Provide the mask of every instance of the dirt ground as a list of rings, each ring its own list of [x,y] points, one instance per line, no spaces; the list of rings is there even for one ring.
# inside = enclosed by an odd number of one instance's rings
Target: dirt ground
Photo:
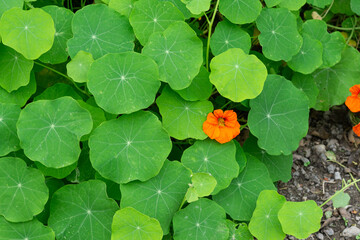
[[[294,158],[292,173],[293,178],[288,183],[278,183],[279,192],[289,200],[294,201],[314,200],[320,205],[338,190],[342,188],[343,181],[351,180],[350,172],[354,178],[360,179],[360,139],[353,135],[348,117],[348,111],[344,105],[337,106],[326,112],[311,111],[309,130],[307,136],[301,140],[298,150],[293,154]],[[311,235],[308,239],[342,240],[353,239],[357,239],[355,235],[360,234],[360,192],[353,186],[345,191],[351,198],[349,205],[344,208],[334,209],[331,201],[323,207],[324,213],[327,212],[327,218],[324,214],[320,231]],[[331,159],[331,152],[335,154],[337,163],[329,161],[329,155]],[[293,236],[286,239],[296,239]]]

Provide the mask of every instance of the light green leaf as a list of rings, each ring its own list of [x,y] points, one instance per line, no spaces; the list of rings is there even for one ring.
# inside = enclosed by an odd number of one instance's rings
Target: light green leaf
[[[34,8],[26,11],[19,8],[12,8],[3,14],[0,21],[0,34],[2,38],[2,43],[14,49],[28,59],[33,60],[38,58],[52,47],[54,40],[55,29],[53,20],[50,15],[43,10],[38,8]]]
[[[273,7],[277,5],[283,1],[285,0],[265,0],[266,6],[269,8]]]
[[[134,46],[134,36],[133,31],[128,20],[125,16],[122,16],[114,10],[103,4],[92,4],[84,7],[75,13],[72,22],[72,29],[74,37],[67,42],[68,49],[70,57],[72,58],[81,50],[91,53],[94,59],[100,58],[101,57],[108,53],[119,53],[133,50]]]
[[[250,108],[248,119],[248,123],[251,133],[258,138],[258,146],[266,151],[269,155],[279,155],[281,154],[288,155],[297,149],[300,141],[306,134],[308,130],[308,123],[309,113],[308,100],[307,96],[290,82],[283,77],[278,75],[269,75],[265,83],[264,89],[260,95],[255,99],[250,100]]]
[[[199,198],[199,197],[196,191],[193,187],[192,187],[188,188],[188,189],[185,196],[187,202],[190,203],[198,200]]]
[[[180,0],[158,0],[161,1],[165,1],[170,2],[182,12],[186,20],[187,19],[188,19],[193,16],[189,10],[187,9],[185,4]]]
[[[33,67],[33,61],[26,59],[22,55],[11,48],[7,47],[0,43],[0,86],[8,92],[11,92],[20,88],[20,87],[28,85],[30,80],[30,74]]]
[[[185,208],[176,213],[173,220],[174,235],[174,239],[181,240],[189,239],[196,240],[201,240],[205,239],[214,240],[227,240],[229,235],[229,230],[226,224],[226,217],[224,209],[217,204],[215,202],[205,198],[198,199],[198,201],[191,203]]]
[[[343,191],[340,193],[332,199],[333,204],[334,208],[346,207],[349,203],[350,199],[350,195],[348,193],[344,193]]]
[[[237,25],[233,24],[227,20],[223,20],[217,24],[214,34],[211,38],[210,45],[212,53],[216,56],[222,53],[231,48],[239,48],[243,50],[247,54],[249,53],[251,46],[251,40],[250,36],[247,32],[243,30]]]
[[[168,82],[172,89],[177,90],[184,89],[190,85],[194,77],[198,74],[203,62],[203,49],[201,40],[197,36],[193,29],[185,22],[176,22],[171,25],[162,33],[155,33],[151,35],[148,42],[144,47],[142,51],[144,55],[152,57],[159,66],[160,77],[161,81]]]
[[[111,240],[131,240],[135,239],[150,240],[162,240],[163,232],[161,228],[160,224],[157,219],[151,218],[147,215],[143,214],[135,209],[130,207],[126,207],[121,209],[116,212],[113,218],[112,229]]]
[[[172,4],[168,2],[163,2],[156,0],[140,0],[135,2],[129,18],[131,24],[134,30],[136,37],[140,42],[144,46],[148,41],[152,33],[158,32],[162,33],[169,26],[173,23],[184,20],[183,14]]]
[[[12,1],[6,0],[0,0],[0,19],[2,15],[5,11],[6,11],[12,8],[16,7],[21,9],[23,7],[24,1],[25,0],[10,0]]]
[[[237,240],[253,240],[253,237],[249,230],[247,225],[245,224],[247,223],[240,223],[237,230],[236,231],[236,236],[239,236]],[[231,240],[233,240],[232,238]]]
[[[243,149],[238,141],[232,141],[235,143],[236,149],[236,160],[239,166],[239,173],[243,171],[246,166],[247,161],[245,153]]]
[[[194,173],[192,176],[191,180],[192,182],[192,186],[195,190],[199,198],[200,197],[204,197],[210,195],[214,190],[217,184],[215,177],[208,173]]]
[[[145,182],[135,181],[125,184],[120,185],[120,189],[122,194],[122,198],[120,204],[120,208],[128,207],[132,207],[144,214],[155,218],[160,222],[164,235],[168,234],[171,221],[174,215],[178,210],[186,193],[190,179],[191,172],[183,166],[180,162],[174,161],[165,161],[164,165],[158,175]]]
[[[269,176],[269,173],[265,165],[256,158],[251,155],[247,155],[247,165],[244,170],[240,173],[238,177],[232,181],[229,187],[221,191],[216,195],[213,196],[213,200],[223,207],[228,214],[235,220],[244,221],[249,221],[256,206],[256,201],[259,195],[262,190],[276,190]]]
[[[91,53],[83,52],[85,51],[80,50],[71,61],[67,63],[66,67],[68,76],[72,78],[75,82],[83,83],[88,81],[87,76],[89,70],[91,65],[94,61],[93,57],[92,57]]]
[[[65,178],[66,177],[76,168],[77,164],[76,162],[68,166],[61,168],[50,168],[45,166],[39,162],[35,162],[36,167],[42,172],[44,176],[50,176],[59,179]]]
[[[20,114],[21,108],[17,105],[12,104],[0,103],[0,137],[1,141],[0,148],[0,156],[4,156],[11,152],[16,151],[20,149],[19,144],[19,140],[16,131],[16,124],[18,120]]]
[[[32,168],[28,168],[26,164],[22,159],[9,157],[10,158],[0,158],[0,190],[1,194],[0,209],[0,215],[4,216],[6,220],[13,222],[22,222],[32,220],[33,216],[39,214],[43,210],[48,198],[49,191],[45,183],[45,179],[39,170]]]
[[[315,201],[311,200],[310,201],[300,202],[285,202],[281,209],[280,209],[278,213],[278,217],[282,227],[284,233],[295,236],[296,238],[303,239],[307,238],[312,233],[317,232],[320,228],[321,219],[323,214],[322,209],[318,207]]]
[[[262,50],[265,57],[272,60],[277,61],[282,60],[289,61],[292,57],[298,53],[301,47],[302,43],[302,38],[298,32],[296,19],[295,15],[288,10],[283,8],[264,8],[259,16],[256,21],[256,24],[260,32],[261,32],[258,38],[263,49]]]
[[[286,155],[271,155],[267,154],[265,150],[259,148],[257,144],[257,139],[253,136],[251,134],[244,144],[244,151],[254,156],[266,165],[273,183],[280,180],[283,182],[288,182],[291,178],[291,173],[293,163],[293,159],[292,154]]]
[[[45,91],[35,97],[34,98],[35,101],[42,100],[53,100],[61,97],[68,96],[76,100],[82,100],[81,96],[75,91],[73,87],[68,84],[62,83],[57,83],[47,88],[46,87]]]
[[[233,141],[223,144],[221,144],[213,140],[207,139],[202,141],[197,141],[191,146],[184,151],[181,160],[184,165],[190,169],[195,173],[199,173],[199,172],[211,174],[217,180],[217,184],[213,193],[214,194],[218,193],[221,190],[227,188],[232,180],[238,176],[239,172],[239,167],[236,161],[235,155],[237,150]]]
[[[184,89],[175,91],[182,97],[182,98],[188,101],[191,101],[206,100],[211,96],[212,92],[212,86],[213,86],[210,82],[209,77],[209,73],[206,69],[206,68],[202,66],[198,75],[192,81],[190,86]]]
[[[131,113],[148,107],[154,102],[156,94],[160,86],[158,69],[156,63],[149,57],[133,52],[129,52],[125,53],[109,54],[97,60],[92,64],[88,73],[88,87],[91,93],[93,94],[98,105],[108,112],[115,114]]]
[[[343,51],[341,61],[337,64],[331,68],[327,68],[315,71],[312,75],[313,75],[315,82],[317,86],[320,90],[319,94],[317,98],[317,102],[313,109],[325,111],[331,107],[335,105],[339,105],[343,103],[349,94],[349,88],[354,85],[359,83],[360,67],[360,54],[355,48],[349,47]]]
[[[182,0],[186,5],[186,6],[190,11],[191,13],[196,15],[200,14],[209,10],[210,6],[211,0]]]
[[[322,43],[318,40],[314,39],[308,35],[307,34],[303,34],[303,44],[298,54],[297,54],[288,62],[288,66],[293,70],[304,74],[309,74],[316,70],[318,68],[323,64],[323,48]]]
[[[263,190],[260,194],[257,200],[256,206],[249,224],[249,229],[252,234],[259,240],[283,240],[286,235],[282,230],[281,225],[278,218],[278,213],[281,208],[286,201],[285,197],[279,194],[273,190]]]
[[[289,9],[291,11],[295,11],[299,10],[302,6],[306,4],[306,0],[284,0],[279,3],[279,7],[281,7]]]
[[[262,7],[262,6],[259,0],[222,0],[224,1],[220,1],[219,8],[220,13],[221,13],[229,20],[233,23],[238,24],[243,24],[253,22],[259,15],[261,11]]]
[[[145,181],[157,175],[171,150],[171,143],[170,138],[161,125],[161,123],[155,115],[149,112],[140,111],[127,115],[123,115],[116,119],[105,122],[95,129],[91,135],[89,140],[90,154],[90,159],[93,166],[102,176],[117,183],[126,183],[135,180]]]
[[[309,107],[311,108],[315,106],[317,97],[319,93],[319,90],[315,83],[314,78],[313,79],[312,75],[304,75],[299,73],[295,73],[292,78],[292,80],[291,80],[295,87],[304,92],[307,96],[309,100]]]
[[[134,7],[134,3],[138,0],[110,0],[109,4],[108,6],[113,9],[120,13],[120,14],[126,16],[128,19],[129,17],[131,12]]]
[[[207,114],[213,111],[213,104],[209,101],[198,101],[194,102],[186,101],[183,99],[176,93],[170,89],[167,85],[163,90],[161,95],[157,98],[156,102],[159,108],[160,113],[162,117],[163,126],[170,136],[180,140],[182,140],[187,138],[204,139],[208,136],[203,132],[202,127],[203,123],[206,119]]]
[[[69,39],[73,36],[71,28],[71,23],[74,15],[72,11],[63,7],[60,7],[52,5],[49,5],[42,8],[45,12],[51,15],[55,25],[55,29],[54,42],[51,49],[42,55],[39,60],[43,62],[53,64],[57,64],[65,62],[69,56],[66,48],[67,48],[66,44]]]
[[[360,15],[360,0],[351,0],[350,5],[352,11],[358,15]]]
[[[119,208],[115,200],[108,198],[106,194],[106,186],[104,182],[97,180],[92,180],[78,184],[66,185],[55,192],[51,201],[50,212],[50,216],[47,224],[54,230],[57,240],[99,239],[110,239],[112,219],[115,213]]]
[[[259,95],[263,88],[267,74],[267,70],[264,64],[254,55],[248,55],[244,53],[244,51],[238,48],[232,48],[223,53],[214,57],[211,61],[210,65],[211,69],[210,78],[210,82],[214,84],[221,95],[235,102],[240,102],[246,99],[252,99]]]
[[[36,91],[36,83],[35,76],[34,72],[30,72],[30,81],[28,85],[18,88],[20,89],[15,90],[10,93],[4,89],[0,87],[0,103],[12,104],[16,104],[20,106],[24,106],[28,100]]]
[[[106,121],[105,113],[101,108],[93,106],[89,104],[82,101],[83,100],[78,100],[79,105],[83,108],[87,110],[88,110],[91,115],[93,122],[93,129],[97,128],[102,122]],[[89,136],[91,133],[88,134],[81,137],[81,141],[87,141],[89,138]]]
[[[55,235],[53,231],[50,227],[45,226],[35,219],[31,221],[19,223],[12,223],[7,221],[2,217],[0,215],[0,239],[4,239],[13,240],[17,239],[40,240],[55,240]]]
[[[38,161],[47,167],[56,168],[60,168],[71,165],[77,161],[80,154],[80,148],[79,143],[81,136],[88,134],[91,131],[93,123],[89,112],[81,107],[75,100],[70,97],[62,97],[54,100],[46,100],[36,101],[29,104],[21,111],[19,119],[17,123],[17,128],[21,146],[24,150],[27,157],[34,161]]]
[[[312,5],[317,7],[324,8],[326,6],[331,4],[332,0],[307,0],[307,4],[308,3]]]

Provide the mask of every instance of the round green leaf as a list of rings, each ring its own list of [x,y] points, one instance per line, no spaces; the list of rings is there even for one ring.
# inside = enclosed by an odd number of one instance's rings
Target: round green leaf
[[[354,85],[359,83],[360,67],[360,54],[355,48],[349,47],[343,51],[342,57],[340,62],[331,68],[327,68],[315,71],[312,75],[313,75],[315,82],[320,91],[318,96],[316,105],[313,107],[317,110],[327,111],[331,106],[343,104],[345,100],[349,93],[349,88]]]
[[[194,173],[192,176],[191,180],[192,182],[192,186],[195,190],[197,194],[198,197],[202,197],[210,195],[214,190],[217,184],[217,182],[214,176],[213,176],[209,173]]]
[[[122,194],[122,198],[120,203],[121,208],[128,207],[132,207],[144,214],[155,218],[160,222],[164,235],[168,234],[171,221],[174,215],[178,211],[190,183],[190,171],[185,168],[182,164],[176,161],[165,161],[164,165],[159,174],[153,178],[145,182],[135,181],[125,184],[120,185],[120,189]]]
[[[306,4],[306,0],[284,0],[279,3],[279,6],[285,8],[289,9],[291,11],[295,11],[299,10],[302,6]]]
[[[70,97],[63,97],[53,100],[46,100],[36,101],[29,104],[21,111],[19,119],[17,123],[17,129],[21,147],[23,148],[25,153],[31,160],[40,162],[47,167],[56,168],[60,168],[71,165],[77,161],[80,154],[80,148],[79,143],[81,136],[88,134],[91,131],[93,123],[89,112],[81,107],[75,100]]]
[[[129,17],[131,12],[134,7],[134,3],[138,0],[111,0],[108,6],[113,9],[120,13],[120,14],[126,16],[128,19]]]
[[[229,235],[229,230],[226,224],[226,215],[224,209],[214,202],[208,199],[202,198],[197,201],[193,203],[191,203],[185,208],[176,213],[173,219],[174,239],[181,240],[189,239],[196,240],[208,239],[209,240],[227,240]]]
[[[24,106],[28,100],[36,91],[36,83],[35,76],[34,72],[30,72],[30,81],[28,85],[21,87],[16,90],[15,90],[10,93],[4,89],[0,87],[0,103],[12,104],[16,104],[20,106]]]
[[[80,50],[91,53],[95,60],[101,57],[108,53],[119,53],[133,50],[134,46],[134,35],[131,27],[126,17],[121,15],[114,10],[103,4],[92,4],[84,7],[75,13],[72,22],[72,30],[74,37],[70,39],[67,43],[69,55],[72,59]]]
[[[33,67],[33,61],[26,59],[22,55],[11,48],[7,47],[0,43],[0,86],[8,92],[11,92],[20,88],[20,87],[28,85],[30,80],[30,74]]]
[[[62,83],[57,83],[47,88],[46,87],[45,91],[35,97],[34,98],[35,101],[42,100],[53,100],[61,97],[68,96],[76,100],[82,100],[81,96],[75,91],[73,87],[68,84]]]
[[[283,240],[286,236],[282,229],[281,225],[278,218],[278,213],[281,208],[286,201],[285,197],[279,194],[273,190],[263,190],[260,194],[257,200],[256,206],[249,224],[249,229],[252,234],[259,240]]]
[[[239,166],[239,173],[243,171],[246,166],[247,161],[245,153],[243,149],[238,141],[234,141],[236,148],[236,160]]]
[[[202,127],[203,123],[206,119],[207,114],[213,111],[213,104],[209,101],[198,101],[194,102],[186,101],[183,99],[176,93],[170,89],[167,85],[163,90],[161,95],[157,98],[156,102],[162,117],[163,126],[170,136],[180,140],[182,140],[187,138],[204,139],[208,136],[203,132]]]
[[[238,176],[239,172],[239,167],[236,161],[235,155],[236,153],[236,147],[233,141],[223,144],[221,144],[213,140],[207,139],[202,141],[197,141],[191,146],[184,151],[181,160],[184,165],[185,166],[192,170],[192,172],[197,173],[201,172],[210,174],[217,180],[217,184],[213,193],[214,194],[218,193],[221,190],[227,188],[232,180]]]
[[[150,217],[142,213],[131,207],[127,207],[117,211],[113,217],[112,230],[111,240],[131,240],[135,239],[148,240],[161,240],[163,236],[163,232],[161,228],[160,224],[157,219]]]
[[[119,209],[117,204],[114,200],[107,197],[106,192],[106,186],[104,182],[97,180],[91,180],[80,184],[66,185],[55,192],[52,198],[50,208],[50,216],[47,224],[53,229],[58,240],[99,239],[110,239],[112,219],[115,212]]]
[[[326,6],[331,4],[332,0],[307,0],[307,4],[308,3],[312,5],[317,7],[324,8]]]
[[[136,37],[142,45],[145,45],[148,41],[151,34],[157,32],[163,32],[169,26],[175,22],[184,20],[184,16],[174,5],[169,2],[164,2],[156,0],[140,0],[135,2],[129,18],[131,24],[134,30]]]
[[[182,98],[188,101],[191,101],[206,100],[211,96],[212,92],[212,85],[209,80],[209,73],[206,69],[206,68],[202,66],[198,75],[192,81],[190,86],[184,89],[175,91],[182,97]]]
[[[28,168],[26,164],[22,159],[9,157],[10,158],[0,158],[0,194],[1,198],[0,205],[0,215],[4,216],[6,220],[13,222],[22,222],[32,220],[33,216],[38,214],[43,210],[48,198],[49,191],[45,183],[45,179],[39,170],[32,168]]]
[[[91,54],[80,50],[70,62],[66,65],[67,71],[68,76],[72,78],[75,82],[83,83],[88,81],[87,76],[87,74],[89,70],[91,65],[94,61],[94,60]]]
[[[186,5],[186,6],[190,11],[191,13],[196,15],[200,14],[209,10],[210,6],[211,0],[182,0]]]
[[[289,61],[294,55],[298,53],[301,47],[302,43],[302,38],[298,32],[296,19],[295,15],[288,10],[283,8],[264,8],[259,16],[256,21],[256,24],[260,32],[261,32],[258,38],[261,45],[264,56],[269,59],[276,61],[282,60]]]
[[[279,154],[289,155],[298,148],[299,142],[306,134],[308,129],[308,123],[309,113],[308,100],[307,96],[290,82],[283,77],[278,75],[269,75],[265,83],[264,89],[260,95],[255,99],[250,100],[250,107],[251,107],[248,118],[248,123],[251,133],[258,138],[258,146],[266,151],[269,155],[281,155]]]
[[[308,237],[312,233],[317,232],[320,228],[321,219],[323,214],[322,209],[318,207],[315,201],[311,200],[310,201],[300,202],[285,202],[281,209],[279,210],[278,215],[279,220],[281,224],[282,229],[284,233],[292,235],[300,239],[304,239]]]
[[[34,8],[26,11],[19,8],[12,8],[3,14],[0,21],[0,34],[2,38],[2,42],[6,45],[14,49],[26,58],[31,60],[39,58],[44,53],[48,51],[53,46],[55,31],[54,22],[50,15],[43,10],[38,8]]]
[[[266,6],[269,8],[273,7],[277,5],[283,1],[284,0],[265,0]]]
[[[348,193],[344,193],[342,190],[339,194],[338,190],[336,193],[337,195],[332,199],[333,205],[334,208],[338,208],[342,207],[342,208],[346,207],[349,203],[350,199],[350,195]]]
[[[42,172],[44,176],[50,176],[59,179],[65,178],[66,177],[76,168],[77,164],[76,162],[68,166],[61,168],[50,168],[45,166],[39,162],[35,162],[36,167]]]
[[[211,38],[210,45],[212,53],[216,56],[222,53],[231,48],[238,48],[242,49],[245,53],[249,53],[251,46],[251,39],[248,33],[240,28],[239,26],[232,23],[226,20],[225,20],[218,23],[215,29],[215,31]]]
[[[352,11],[358,15],[360,15],[360,0],[351,0],[350,5]]]
[[[93,129],[97,128],[102,122],[106,121],[105,112],[100,108],[96,106],[93,106],[89,104],[82,101],[83,100],[78,100],[79,105],[83,108],[87,110],[88,110],[91,115],[93,122]],[[81,141],[87,141],[89,138],[90,133],[81,137]]]
[[[338,13],[345,14],[349,16],[353,15],[353,13],[351,9],[351,1],[353,0],[335,0],[331,9],[331,12],[334,13]]]
[[[244,53],[244,51],[238,48],[228,49],[227,51],[216,56],[212,59],[210,64],[211,70],[210,77],[210,81],[214,84],[221,95],[235,102],[240,102],[246,99],[252,99],[259,95],[263,88],[267,74],[267,70],[264,64],[254,55],[248,55]]]
[[[267,154],[265,150],[259,148],[257,144],[257,139],[251,135],[244,144],[244,150],[248,153],[254,156],[266,165],[273,183],[280,180],[283,182],[288,182],[291,178],[291,173],[293,163],[293,159],[292,154],[286,155],[271,155]]]
[[[317,40],[312,38],[308,35],[307,34],[303,34],[303,44],[298,54],[297,54],[288,62],[288,66],[293,70],[304,74],[309,74],[311,73],[321,66],[323,63],[322,59],[323,55],[323,47],[321,42]]]
[[[172,24],[162,33],[155,33],[151,35],[148,42],[142,50],[144,54],[153,58],[159,67],[160,79],[165,82],[168,82],[171,87],[175,90],[183,89],[189,86],[196,75],[198,75],[200,68],[203,62],[203,49],[201,40],[197,36],[193,29],[185,22],[177,22]]]
[[[22,8],[24,3],[24,0],[11,0],[13,1],[5,0],[0,0],[0,19],[2,15],[2,14],[6,11],[10,9],[15,7],[20,8]]]
[[[157,175],[171,150],[171,143],[170,138],[161,125],[161,123],[155,115],[149,112],[140,111],[127,115],[123,115],[116,119],[105,122],[95,129],[91,135],[89,140],[90,154],[90,159],[93,166],[102,176],[117,183],[126,183],[135,180],[145,181]]]
[[[158,70],[157,66],[153,60],[146,56],[133,52],[126,52],[128,53],[113,54],[109,54],[97,60],[92,64],[88,73],[88,86],[91,93],[93,94],[98,105],[108,112],[116,114],[131,113],[148,107],[154,102],[155,96],[160,86]]]
[[[266,166],[262,163],[256,158],[251,155],[247,155],[248,160],[245,169],[241,172],[237,178],[232,181],[229,187],[219,192],[217,195],[213,196],[213,200],[217,202],[221,206],[225,209],[225,210],[233,219],[241,221],[249,221],[255,208],[258,196],[262,190],[276,190],[269,176]]]
[[[220,1],[219,7],[219,11],[228,19],[232,22],[236,24],[243,24],[253,22],[259,15],[261,11],[262,7],[262,5],[259,0],[249,0],[245,1],[241,0],[222,0],[224,1]]]
[[[315,106],[317,97],[319,93],[319,90],[315,83],[314,78],[313,79],[312,75],[304,75],[299,73],[295,73],[292,78],[292,80],[291,80],[295,87],[304,92],[307,96],[309,100],[309,107],[311,108]]]
[[[186,5],[180,0],[158,0],[161,1],[165,1],[170,2],[182,12],[186,20],[187,19],[188,19],[193,16],[189,10],[190,9],[187,9]]]
[[[248,229],[248,225],[247,227],[246,223],[240,223],[237,230],[235,232],[237,237],[239,235],[238,240],[252,240],[254,239],[252,235]]]
[[[16,131],[16,124],[18,120],[20,113],[21,109],[18,105],[10,104],[6,104],[0,103],[0,137],[1,141],[0,148],[0,156],[4,156],[11,152],[19,150],[19,140]]]
[[[45,12],[51,15],[55,25],[55,29],[54,42],[51,49],[42,55],[39,60],[46,63],[55,64],[63,63],[67,60],[68,56],[67,48],[66,44],[69,39],[73,36],[71,28],[71,23],[74,15],[72,11],[63,7],[53,6],[55,5],[50,5],[42,8]]]
[[[7,221],[2,217],[0,215],[0,239],[9,239],[7,240],[23,239],[34,240],[32,239],[41,240],[55,240],[55,235],[52,229],[46,226],[42,225],[39,221],[35,219],[31,221],[19,223],[12,223]]]

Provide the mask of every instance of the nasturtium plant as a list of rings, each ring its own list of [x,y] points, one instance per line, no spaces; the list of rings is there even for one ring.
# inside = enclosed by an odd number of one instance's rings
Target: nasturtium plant
[[[37,101],[27,105],[21,112],[17,124],[17,131],[20,141],[20,146],[24,149],[25,155],[34,161],[37,161],[48,167],[55,168],[61,168],[72,164],[76,162],[80,154],[81,150],[79,144],[80,138],[84,135],[88,134],[92,130],[93,122],[90,113],[79,105],[72,97],[62,97],[54,100],[45,100]]]
[[[337,195],[332,199],[333,204],[334,208],[346,207],[349,203],[350,199],[350,195],[348,193],[344,193],[343,191],[339,192],[336,192]]]
[[[106,186],[104,182],[97,180],[91,180],[75,185],[66,185],[55,192],[51,200],[50,213],[48,224],[54,231],[57,239],[61,240],[86,239],[109,239],[111,235],[111,227],[113,215],[119,208],[115,200],[108,198],[106,194]]]
[[[155,115],[147,111],[140,111],[128,115],[124,115],[116,119],[105,122],[95,129],[91,135],[89,140],[90,154],[90,159],[93,166],[102,176],[117,183],[126,183],[135,180],[145,181],[157,175],[159,172],[171,150],[171,145],[170,137],[162,127],[160,122]]]
[[[306,0],[284,0],[279,3],[279,7],[281,7],[289,9],[291,11],[296,11],[300,9],[306,2]]]
[[[292,77],[292,79],[291,80],[295,87],[304,92],[307,96],[309,100],[309,107],[312,108],[315,106],[318,94],[319,94],[319,89],[315,83],[314,79],[313,79],[312,75],[304,75],[299,73],[295,73]]]
[[[209,10],[210,6],[211,0],[181,0],[182,2],[186,4],[186,6],[190,11],[191,13],[196,15],[206,11]]]
[[[111,0],[108,5],[111,8],[115,10],[121,14],[122,15],[126,16],[127,18],[129,17],[132,10],[134,6],[134,3],[138,0]]]
[[[6,11],[10,9],[15,7],[20,8],[22,8],[24,3],[24,0],[14,0],[10,1],[4,0],[0,0],[0,18],[2,14]]]
[[[0,34],[2,39],[2,43],[12,48],[22,54],[26,59],[33,60],[38,58],[52,47],[54,40],[55,31],[54,22],[51,16],[43,10],[38,8],[34,8],[26,11],[19,8],[13,8],[3,13],[0,22]]]
[[[221,13],[228,19],[232,22],[236,24],[243,24],[253,22],[259,15],[261,11],[262,7],[262,6],[259,0],[251,0],[247,1],[239,0],[222,0],[224,1],[220,1],[219,8],[220,13]]]
[[[186,194],[186,200],[189,202],[196,201],[200,197],[204,197],[210,195],[214,190],[217,184],[217,182],[215,178],[209,173],[193,173],[191,178],[191,182],[192,182]]]
[[[17,136],[16,129],[16,123],[19,117],[20,113],[21,110],[19,106],[14,104],[10,104],[0,103],[0,137],[1,141],[0,148],[0,156],[4,156],[11,152],[19,150],[19,140]]]
[[[195,31],[186,23],[178,21],[172,24],[162,32],[158,32],[151,35],[147,43],[144,47],[142,51],[143,54],[153,58],[159,67],[160,80],[169,83],[170,87],[175,90],[180,90],[188,87],[199,72],[203,61],[203,49],[201,40],[196,35]]]
[[[133,52],[125,52],[127,53],[109,54],[96,60],[92,63],[88,72],[88,81],[87,85],[91,93],[93,94],[98,105],[108,112],[116,114],[131,113],[148,107],[155,100],[155,96],[160,86],[158,67],[152,59],[146,56]]]
[[[173,220],[174,230],[174,239],[184,240],[187,239],[202,240],[200,239],[227,240],[229,235],[229,230],[227,226],[225,218],[226,216],[224,209],[217,204],[213,201],[205,198],[198,199],[198,201],[191,203],[185,208],[176,213]]]
[[[40,100],[54,100],[61,97],[69,96],[73,99],[77,100],[81,100],[82,99],[81,97],[74,89],[71,85],[63,83],[57,83],[48,88],[44,91],[35,97],[34,98],[35,101]]]
[[[163,232],[157,219],[150,217],[140,212],[135,209],[130,207],[126,207],[121,209],[116,212],[113,218],[112,229],[111,240],[131,240],[135,239],[150,240],[161,240],[163,236]]]
[[[45,183],[45,179],[39,170],[32,168],[27,168],[26,164],[21,158],[5,157],[0,159],[0,186],[1,192],[0,213],[7,221],[14,222],[23,222],[32,220],[34,216],[40,213],[43,209],[48,199],[49,192]]]
[[[88,81],[88,77],[87,75],[90,68],[94,60],[91,54],[80,50],[70,62],[66,64],[67,72],[68,76],[70,77],[76,82],[80,83],[84,83]]]
[[[324,8],[326,6],[331,4],[332,2],[332,0],[307,0],[307,4],[308,3],[317,7]]]
[[[134,46],[134,34],[128,19],[109,7],[103,4],[97,4],[93,5],[89,5],[76,12],[72,21],[72,27],[73,37],[67,41],[68,52],[72,59],[80,50],[91,53],[94,59],[100,58],[101,57],[108,53],[119,53],[133,50]]]

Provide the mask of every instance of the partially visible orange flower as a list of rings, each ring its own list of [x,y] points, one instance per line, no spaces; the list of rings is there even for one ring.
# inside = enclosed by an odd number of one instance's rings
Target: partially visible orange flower
[[[351,96],[348,96],[345,102],[346,106],[351,110],[349,111],[355,112],[359,112],[360,110],[360,84],[352,86],[349,90],[351,92]]]
[[[213,112],[215,113],[210,113],[207,115],[207,119],[203,124],[203,131],[212,139],[214,139],[220,143],[225,143],[230,141],[237,136],[240,132],[240,125],[237,120],[237,114],[232,110],[226,110],[224,113],[222,109],[218,109]]]
[[[355,134],[360,137],[360,123],[354,126],[352,127],[354,128],[352,128]]]

